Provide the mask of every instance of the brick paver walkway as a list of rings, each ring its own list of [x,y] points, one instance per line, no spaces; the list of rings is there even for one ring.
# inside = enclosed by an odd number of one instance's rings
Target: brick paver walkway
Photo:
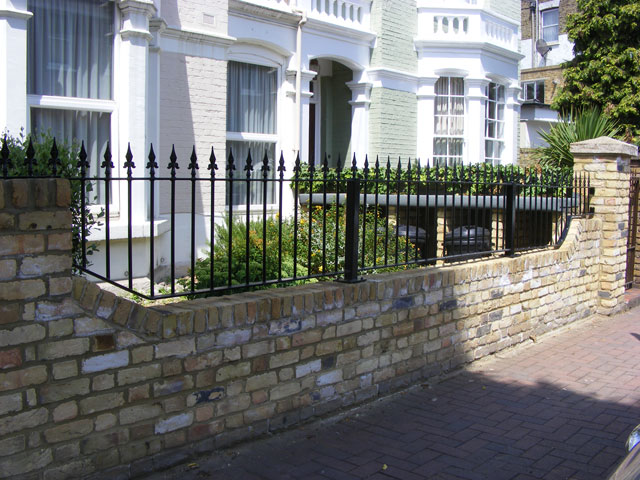
[[[394,396],[351,411],[337,418],[301,427],[293,431],[210,455],[151,477],[155,480],[189,479],[243,480],[266,479],[369,479],[373,480],[464,479],[603,479],[623,455],[626,436],[640,420],[640,307],[615,317],[590,319],[554,335],[544,337],[532,346],[519,348],[475,365],[469,370],[435,385],[420,385]]]

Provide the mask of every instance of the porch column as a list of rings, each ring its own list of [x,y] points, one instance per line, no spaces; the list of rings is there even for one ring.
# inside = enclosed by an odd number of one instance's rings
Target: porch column
[[[364,166],[365,158],[368,153],[369,141],[369,112],[372,84],[365,81],[353,81],[346,83],[352,93],[352,99],[349,103],[352,107],[351,134],[351,157],[355,154],[358,166],[360,168]],[[350,164],[350,159],[345,159],[345,165]],[[370,159],[370,165],[376,159]]]
[[[11,135],[18,135],[22,127],[28,132],[27,117],[27,22],[33,16],[27,9],[27,0],[0,0],[0,133],[7,129]]]
[[[121,15],[120,46],[119,54],[120,58],[115,71],[115,79],[118,95],[116,100],[119,108],[118,121],[118,139],[120,164],[116,166],[119,170],[121,176],[126,176],[126,170],[123,166],[128,143],[130,145],[135,165],[135,176],[143,176],[149,145],[149,139],[147,135],[147,119],[149,104],[148,99],[149,45],[153,38],[150,32],[149,21],[157,12],[152,0],[119,0],[118,5]],[[132,221],[137,224],[147,220],[147,208],[139,208],[148,203],[143,182],[135,182],[131,200],[136,207],[132,212]],[[123,205],[120,209],[121,220],[126,218],[126,209]],[[120,198],[127,198],[122,193]]]
[[[465,135],[465,153],[464,155],[465,163],[475,163],[484,162],[485,156],[485,147],[484,142],[485,134],[484,130],[485,118],[485,113],[484,109],[486,100],[485,88],[490,84],[488,79],[481,79],[465,78],[465,83],[467,102],[467,108],[465,118],[464,137]]]
[[[638,156],[638,147],[606,137],[601,137],[596,139],[573,143],[570,148],[574,158],[574,173],[588,173],[593,194],[590,198],[590,204],[596,217],[602,220],[602,229],[600,271],[598,290],[598,313],[608,315],[615,313],[623,307],[623,298],[625,281],[630,177],[630,158]]]

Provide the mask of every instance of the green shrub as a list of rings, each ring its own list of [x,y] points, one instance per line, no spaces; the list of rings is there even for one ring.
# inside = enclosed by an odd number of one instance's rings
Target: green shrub
[[[544,186],[565,182],[571,177],[572,169],[550,163],[528,168],[512,165],[494,165],[483,163],[466,165],[442,166],[418,169],[415,163],[410,170],[407,168],[387,167],[386,163],[377,170],[370,166],[365,175],[365,169],[345,169],[327,168],[326,175],[322,167],[311,168],[308,164],[300,164],[297,186],[299,194],[346,192],[347,180],[355,177],[360,179],[361,193],[384,195],[389,194],[427,194],[426,182],[429,181],[429,194],[435,194],[437,189],[438,194],[479,195],[498,194],[502,192],[499,183],[512,181],[527,186],[524,193],[540,195],[548,193]],[[291,182],[291,188],[295,190],[297,182]]]
[[[211,276],[211,251],[204,252],[205,256],[196,261],[194,272],[195,282],[193,286],[195,290],[214,288],[223,290],[227,285],[236,286],[235,291],[243,291],[261,287],[237,287],[243,285],[281,279],[291,279],[285,285],[332,279],[331,273],[345,270],[345,242],[346,220],[344,207],[327,206],[299,212],[297,220],[291,218],[283,220],[281,233],[277,217],[270,217],[265,220],[253,220],[249,222],[247,256],[247,230],[244,217],[227,217],[223,223],[215,226],[213,249],[213,282]],[[395,227],[391,227],[386,238],[384,229],[378,227],[378,234],[374,233],[375,217],[380,214],[370,209],[366,215],[361,215],[360,238],[360,252],[365,251],[365,266],[381,265],[387,257],[390,263],[395,263],[396,254]],[[416,258],[417,249],[402,238],[397,247],[398,262]],[[187,290],[191,289],[190,275],[177,281]],[[404,266],[387,268],[380,266],[368,273],[404,269]],[[363,245],[362,234],[362,221],[366,221],[367,227]],[[315,277],[307,280],[297,280],[307,276]],[[382,227],[384,221],[379,218],[378,223]]]

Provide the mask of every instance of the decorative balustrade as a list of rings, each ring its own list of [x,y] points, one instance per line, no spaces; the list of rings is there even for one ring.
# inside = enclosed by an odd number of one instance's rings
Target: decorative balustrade
[[[369,21],[371,5],[371,1],[365,0],[304,0],[302,3],[307,9],[309,17],[365,30],[369,28]]]
[[[448,35],[452,36],[463,35],[467,35],[469,28],[469,20],[468,16],[440,15],[433,16],[433,33],[437,35]]]
[[[419,8],[419,30],[418,37],[422,40],[427,40],[451,42],[485,42],[511,50],[517,51],[517,26],[494,16],[487,12],[472,5],[475,0],[468,0],[469,8],[465,8],[458,11],[444,12],[439,8],[435,11],[427,7]]]

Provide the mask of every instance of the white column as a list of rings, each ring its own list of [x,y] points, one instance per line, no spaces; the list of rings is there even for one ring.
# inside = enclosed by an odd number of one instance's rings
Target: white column
[[[300,123],[301,127],[300,136],[300,157],[302,162],[309,162],[309,111],[310,100],[313,95],[309,87],[310,83],[318,73],[310,70],[303,70],[301,73],[301,82],[302,86],[301,91],[301,105],[300,112],[301,116]]]
[[[417,154],[423,165],[432,160],[433,156],[434,123],[435,107],[435,87],[438,77],[424,77],[419,79],[417,95]]]
[[[486,100],[485,90],[489,83],[489,79],[475,79],[465,78],[466,102],[465,129],[465,148],[464,163],[474,163],[483,162],[485,154],[484,139],[484,133],[485,115],[484,108]]]
[[[149,145],[147,116],[149,112],[149,52],[149,45],[153,38],[149,29],[149,19],[157,12],[151,0],[119,0],[118,5],[121,16],[121,27],[119,38],[118,60],[115,66],[115,97],[118,107],[118,152],[120,175],[125,177],[126,171],[123,166],[128,143],[130,144],[136,168],[134,175],[139,177],[144,174]],[[138,208],[148,203],[143,182],[134,182],[134,190],[132,194],[132,202],[137,208],[133,209],[132,218],[134,223],[145,222],[147,215],[147,208]],[[122,219],[126,218],[126,210],[122,204],[120,211]],[[120,198],[127,198],[123,194]]]
[[[345,83],[352,90],[352,99],[349,103],[352,107],[351,136],[351,157],[355,154],[358,167],[364,167],[365,158],[368,153],[369,141],[369,109],[371,102],[371,97],[372,83],[365,81],[354,81]]]
[[[32,15],[27,9],[27,0],[0,0],[0,134],[6,129],[12,135],[17,136],[21,129],[29,130],[27,123],[28,114],[27,109],[27,24]]]
[[[506,96],[504,132],[505,146],[505,151],[503,157],[505,164],[511,164],[516,163],[518,152],[518,131],[520,107],[520,102],[519,98],[521,89],[518,85],[513,85],[506,88]]]

